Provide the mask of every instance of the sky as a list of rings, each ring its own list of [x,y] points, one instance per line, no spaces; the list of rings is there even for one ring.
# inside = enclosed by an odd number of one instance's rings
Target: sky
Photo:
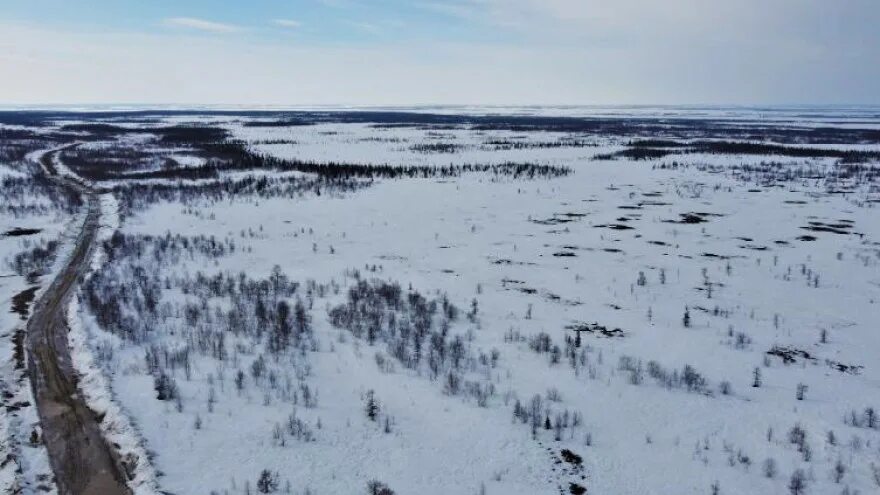
[[[0,0],[0,105],[79,104],[398,105],[439,104],[502,105],[715,104],[880,104],[880,0],[381,0]]]

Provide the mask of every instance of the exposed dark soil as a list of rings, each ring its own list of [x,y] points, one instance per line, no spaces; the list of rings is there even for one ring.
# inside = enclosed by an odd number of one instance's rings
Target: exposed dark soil
[[[2,235],[8,237],[28,236],[40,233],[43,229],[27,228],[14,228],[3,233]]]

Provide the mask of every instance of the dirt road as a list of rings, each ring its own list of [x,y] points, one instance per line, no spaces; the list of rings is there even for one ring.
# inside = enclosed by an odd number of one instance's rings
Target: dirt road
[[[67,303],[75,291],[78,282],[88,269],[98,230],[100,215],[100,201],[95,191],[84,185],[67,178],[58,176],[51,160],[53,151],[42,157],[43,166],[61,185],[77,189],[88,200],[88,213],[70,258],[35,306],[27,327],[28,369],[43,431],[43,440],[47,448],[59,491],[63,495],[102,495],[131,494],[125,483],[125,475],[115,451],[105,441],[100,430],[99,419],[87,406],[77,387],[77,376],[72,366],[67,337],[68,328],[66,320]]]

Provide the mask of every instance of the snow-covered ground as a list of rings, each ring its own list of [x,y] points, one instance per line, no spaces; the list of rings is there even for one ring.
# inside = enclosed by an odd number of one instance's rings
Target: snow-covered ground
[[[804,177],[772,183],[752,180],[741,170],[772,161],[786,167],[832,167],[834,159],[693,154],[641,161],[591,159],[623,148],[629,139],[550,132],[332,124],[251,128],[231,119],[215,119],[259,153],[311,162],[432,166],[521,162],[569,166],[573,173],[554,179],[519,180],[476,173],[440,178],[382,179],[356,192],[309,194],[294,198],[198,197],[186,202],[156,202],[125,217],[73,312],[77,345],[89,347],[78,367],[87,375],[99,369],[108,380],[96,388],[122,423],[128,449],[146,446],[161,489],[173,493],[254,493],[263,470],[292,493],[365,493],[371,479],[384,483],[400,494],[510,494],[577,493],[580,486],[595,494],[720,493],[778,494],[788,492],[794,472],[802,472],[807,493],[874,493],[880,484],[880,431],[871,408],[879,407],[880,223],[872,184],[857,184],[846,194],[829,191],[820,179]],[[398,348],[400,334],[417,322],[418,293],[443,308],[445,298],[459,309],[457,318],[438,308],[430,324],[443,352],[460,353],[462,364],[449,357],[404,360],[418,351]],[[402,303],[381,308],[379,320],[346,325],[338,316],[376,280],[400,285]],[[286,319],[274,313],[281,302],[304,309],[311,327],[280,348],[271,340]]]
[[[255,229],[257,237],[244,241],[250,252],[220,262],[222,269],[265,277],[276,263],[294,280],[344,280],[345,269],[379,265],[377,276],[427,291],[442,291],[463,308],[475,297],[479,302],[480,328],[474,332],[476,346],[502,350],[499,386],[528,398],[553,386],[561,391],[565,405],[583,413],[595,445],[585,450],[577,440],[572,447],[585,455],[594,493],[648,493],[654,490],[702,493],[714,480],[755,493],[779,493],[788,479],[766,480],[758,468],[728,467],[724,445],[743,451],[756,464],[775,457],[784,474],[803,464],[794,449],[786,445],[786,431],[800,421],[816,438],[816,484],[829,486],[826,474],[838,457],[862,459],[853,469],[853,480],[868,481],[868,455],[854,457],[848,446],[826,446],[824,433],[836,429],[844,444],[854,435],[867,435],[841,424],[847,411],[866,407],[880,377],[872,367],[880,341],[873,328],[880,319],[876,246],[880,223],[872,209],[856,209],[840,198],[811,199],[802,191],[748,192],[745,186],[688,171],[652,171],[649,164],[590,163],[572,177],[545,183],[491,183],[479,180],[386,182],[347,198],[315,198],[292,205],[283,200],[212,206],[211,218],[184,214],[179,206],[163,204],[131,220],[125,231],[160,235],[176,224],[174,232],[235,237],[243,229]],[[521,440],[529,434],[511,427],[505,407],[479,414],[494,421],[459,439],[440,424],[401,433],[420,446],[439,439],[449,450],[437,450],[435,456],[456,464],[458,476],[436,485],[440,491],[488,483],[495,468],[483,459],[489,438]],[[374,388],[381,397],[410,403],[408,408],[392,404],[400,424],[426,416],[438,407],[414,391],[400,392],[402,384],[358,367],[373,364],[369,353],[362,360],[346,358],[340,345],[335,354],[313,356],[323,401],[355,402],[359,390]],[[550,366],[523,344],[504,344],[504,334],[512,329],[527,337],[546,330],[558,343],[566,334],[564,327],[579,321],[624,329],[624,338],[586,341],[602,359],[593,379],[564,365]],[[647,385],[636,387],[616,368],[621,355],[677,369],[688,363],[707,376],[713,389],[727,379],[734,389],[731,397],[709,397]],[[529,455],[504,455],[514,485],[533,493],[547,486],[544,479],[531,484],[528,475],[542,465]],[[796,240],[812,218],[834,222],[849,218],[864,236],[825,234],[812,242]],[[774,358],[765,367],[763,354],[776,344],[809,350],[819,361],[786,366]],[[379,474],[404,493],[431,485],[402,471],[384,474],[394,463],[378,455]],[[328,475],[296,470],[281,459],[272,467],[315,486]],[[689,211],[714,213],[705,224],[666,223]],[[867,367],[859,376],[832,371],[824,359]],[[179,479],[193,481],[175,455],[165,467],[161,454],[157,461],[172,481],[171,468],[181,468]],[[448,398],[444,407],[466,416],[475,406]],[[751,388],[753,367],[762,368],[765,386]],[[799,381],[811,387],[804,402],[794,400]],[[330,465],[342,484],[329,486],[330,493],[353,482]],[[751,342],[737,350],[734,335],[743,332]],[[257,414],[234,414],[233,421],[256,422]],[[691,328],[681,325],[686,306],[690,308]],[[323,360],[336,363],[324,380]],[[606,224],[631,226],[631,231],[598,227]],[[823,328],[831,335],[825,345],[817,343]],[[778,432],[776,441],[766,442],[768,427]],[[402,457],[412,457],[404,445],[394,445]],[[342,374],[349,392],[336,391]],[[233,450],[221,467],[241,456]],[[214,271],[208,263],[186,268]],[[513,487],[497,487],[495,491],[508,494]],[[714,288],[709,298],[703,280]],[[325,431],[335,424],[325,416]],[[708,451],[693,447],[708,441]]]
[[[244,127],[240,125],[228,125],[234,137],[252,143],[255,150],[282,158],[312,161],[320,163],[333,162],[364,164],[415,165],[433,165],[438,166],[516,162],[548,163],[573,162],[591,157],[595,153],[592,146],[580,146],[499,150],[492,143],[502,142],[519,143],[554,143],[567,138],[580,144],[600,144],[608,140],[556,132],[527,133],[508,131],[474,131],[466,129],[398,128],[383,128],[368,124],[330,124],[283,127]],[[454,153],[448,152],[415,152],[414,147],[449,144],[455,147]]]
[[[27,373],[24,349],[24,329],[29,309],[53,279],[73,245],[83,217],[79,215],[73,216],[53,208],[51,199],[32,190],[20,194],[7,191],[0,203],[3,212],[0,216],[0,302],[4,309],[0,313],[0,392],[3,410],[0,414],[0,493],[55,493],[56,489],[46,451],[40,440],[41,430]],[[36,249],[47,249],[52,253],[41,267],[39,276],[30,277],[16,270],[16,257],[31,252]],[[10,177],[28,180],[29,174],[22,164],[1,165],[4,171],[0,177]],[[21,229],[34,229],[33,233],[8,235]],[[59,242],[57,247],[49,248],[52,242]]]

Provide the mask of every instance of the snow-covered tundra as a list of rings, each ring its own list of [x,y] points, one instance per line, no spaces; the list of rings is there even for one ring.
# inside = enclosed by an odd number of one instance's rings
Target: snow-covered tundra
[[[685,111],[676,116],[578,117],[356,113],[255,115],[239,113],[104,119],[104,128],[79,115],[52,125],[80,133],[85,143],[59,156],[70,171],[105,187],[105,229],[94,269],[70,309],[72,341],[87,397],[120,428],[122,448],[147,450],[140,474],[168,493],[675,494],[872,493],[880,488],[880,369],[880,217],[875,209],[880,199],[880,121],[844,114],[754,116],[746,112],[692,115]]]

